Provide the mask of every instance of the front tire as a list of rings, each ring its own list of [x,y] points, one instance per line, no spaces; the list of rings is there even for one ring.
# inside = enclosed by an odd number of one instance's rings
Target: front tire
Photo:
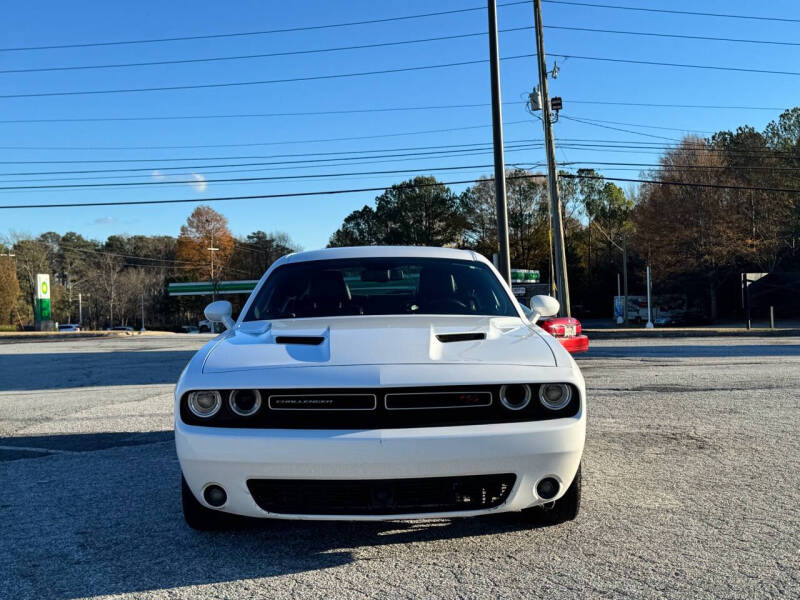
[[[184,519],[188,526],[199,531],[217,531],[231,528],[233,525],[233,519],[231,515],[218,511],[210,509],[201,504],[195,497],[182,474],[181,479],[181,492],[183,513]]]
[[[578,516],[580,509],[582,481],[581,467],[580,465],[570,486],[564,495],[550,506],[536,506],[522,511],[524,517],[533,523],[546,526],[559,524],[574,520]]]

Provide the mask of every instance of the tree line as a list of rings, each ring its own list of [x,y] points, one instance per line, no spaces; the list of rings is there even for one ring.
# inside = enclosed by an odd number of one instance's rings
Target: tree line
[[[0,244],[0,324],[24,329],[33,325],[37,273],[51,274],[51,309],[53,320],[62,323],[80,323],[89,330],[121,325],[141,327],[143,311],[146,328],[176,329],[185,324],[197,324],[208,298],[168,297],[166,289],[168,281],[217,281],[229,279],[258,279],[276,258],[299,249],[286,234],[256,231],[238,239],[231,234],[225,217],[207,206],[199,206],[191,214],[177,236],[111,235],[104,241],[91,240],[73,232],[64,233],[47,232],[35,237],[13,233]]]
[[[688,136],[659,155],[656,166],[643,169],[625,188],[590,169],[560,173],[559,183],[573,311],[578,316],[610,316],[611,302],[627,254],[630,294],[643,294],[645,265],[651,266],[656,293],[683,293],[706,319],[735,315],[740,310],[739,273],[788,273],[800,271],[800,138],[800,108],[792,108],[760,131],[745,126],[704,138]],[[258,279],[278,257],[298,249],[287,234],[256,231],[239,239],[231,234],[225,217],[207,206],[198,206],[176,236],[110,236],[103,242],[87,239],[76,233],[47,232],[37,237],[12,234],[0,244],[0,323],[23,327],[32,325],[36,273],[50,273],[53,315],[59,322],[77,322],[80,293],[84,325],[93,328],[140,323],[143,303],[146,326],[169,328],[197,321],[207,298],[169,298],[166,293],[167,281]],[[350,213],[330,238],[329,246],[405,244],[467,248],[491,258],[498,248],[493,180],[485,178],[457,193],[433,177],[420,176],[388,188],[370,204]],[[543,282],[551,279],[551,242],[547,181],[544,174],[515,168],[507,172],[508,218],[512,267],[541,270]],[[800,311],[799,302],[789,299],[786,310]]]
[[[655,288],[661,293],[686,294],[696,314],[708,320],[735,315],[740,310],[739,275],[744,272],[794,272],[800,270],[800,168],[800,107],[787,110],[760,132],[749,126],[720,132],[708,138],[689,136],[664,151],[653,168],[642,169],[639,175],[620,177],[644,181],[637,187],[630,185],[625,189],[590,169],[560,173],[559,182],[570,287],[576,314],[590,316],[609,316],[623,257],[627,255],[631,294],[644,294],[644,266],[651,266]],[[351,213],[329,240],[331,246],[383,244],[442,245],[473,249],[491,258],[497,250],[496,215],[493,180],[485,179],[457,194],[432,177],[418,177],[386,190],[373,203]],[[511,169],[506,173],[511,267],[539,269],[545,281],[550,280],[551,250],[547,180],[542,173]],[[787,299],[783,310],[800,311],[799,303]]]

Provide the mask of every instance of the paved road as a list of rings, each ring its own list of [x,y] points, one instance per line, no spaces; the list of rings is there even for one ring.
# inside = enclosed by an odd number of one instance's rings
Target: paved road
[[[186,528],[180,516],[178,466],[171,440],[171,386],[187,359],[203,340],[197,336],[0,343],[0,598],[75,598],[104,596],[150,598],[424,597],[429,598],[486,597],[595,597],[746,598],[800,597],[800,338],[673,339],[597,342],[581,362],[590,392],[589,431],[584,466],[584,505],[578,521],[553,528],[527,529],[511,518],[379,524],[268,523],[262,528],[221,534],[197,533]]]

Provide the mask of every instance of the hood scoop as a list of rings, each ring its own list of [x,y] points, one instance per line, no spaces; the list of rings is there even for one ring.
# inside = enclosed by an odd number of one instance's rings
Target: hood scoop
[[[468,332],[466,333],[459,333],[437,334],[436,338],[439,342],[444,343],[474,341],[486,340],[486,334],[482,332]]]
[[[399,369],[397,377],[413,379],[420,365],[446,364],[554,366],[554,357],[544,338],[519,317],[408,315],[361,315],[326,319],[289,319],[266,322],[244,322],[237,326],[235,333],[219,340],[208,353],[203,368],[205,372],[212,373],[296,367],[347,367],[384,366]],[[347,378],[354,368],[329,375],[331,388],[338,386],[338,377]],[[443,369],[437,377],[445,378],[447,372]]]
[[[321,344],[325,341],[325,336],[310,336],[288,335],[284,335],[280,336],[275,336],[275,344],[287,344],[316,346]]]

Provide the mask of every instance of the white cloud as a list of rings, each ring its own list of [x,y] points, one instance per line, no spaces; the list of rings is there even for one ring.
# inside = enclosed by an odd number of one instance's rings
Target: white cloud
[[[192,177],[194,181],[189,184],[193,187],[196,191],[201,192],[205,191],[207,187],[207,183],[205,178],[202,174],[194,173],[193,172]]]
[[[113,217],[109,216],[105,216],[94,219],[93,223],[99,225],[111,225],[116,223],[117,219]]]
[[[202,174],[196,173],[192,173],[188,181],[185,174],[165,174],[159,170],[152,170],[151,175],[152,179],[158,182],[179,183],[185,183],[192,187],[196,191],[202,193],[207,189],[207,183],[206,179]]]

